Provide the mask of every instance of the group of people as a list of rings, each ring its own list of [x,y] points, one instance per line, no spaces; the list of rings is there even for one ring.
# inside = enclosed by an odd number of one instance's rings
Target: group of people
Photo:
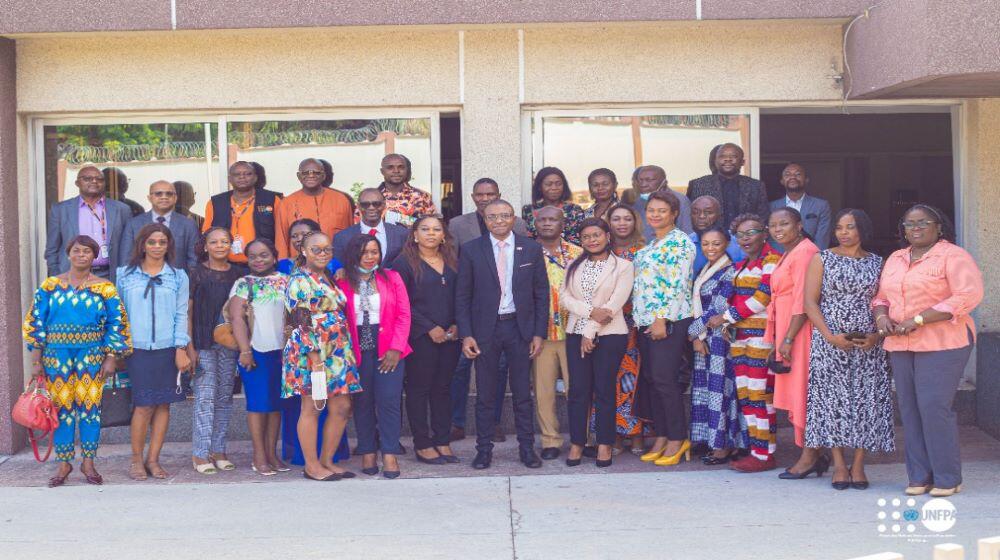
[[[698,450],[703,463],[752,473],[775,469],[776,409],[787,410],[801,456],[778,477],[798,480],[833,469],[832,487],[866,489],[865,454],[894,451],[893,379],[903,423],[909,494],[950,495],[962,489],[957,424],[951,405],[976,335],[970,314],[982,298],[982,275],[970,255],[955,244],[952,222],[939,209],[919,203],[904,214],[898,228],[902,248],[884,260],[872,251],[873,223],[862,209],[845,209],[832,216],[828,203],[807,193],[807,169],[790,163],[780,177],[787,196],[769,203],[762,182],[742,175],[743,151],[726,143],[711,150],[712,174],[689,183],[686,196],[669,188],[662,167],[640,166],[622,195],[614,171],[596,168],[587,179],[593,203],[586,209],[572,202],[568,180],[558,167],[541,168],[520,217],[491,178],[480,179],[471,188],[476,210],[444,223],[427,193],[410,186],[410,161],[394,153],[382,159],[383,183],[352,198],[330,186],[328,164],[308,158],[298,168],[301,190],[284,198],[263,188],[263,169],[240,161],[229,168],[230,191],[212,198],[199,236],[173,210],[177,192],[164,180],[149,187],[152,210],[123,224],[96,168],[85,167],[76,179],[81,196],[53,207],[46,254],[51,274],[37,291],[23,328],[37,375],[47,379],[62,420],[54,439],[61,466],[49,485],[62,485],[73,468],[75,428],[79,424],[84,476],[93,484],[102,481],[93,464],[99,434],[101,390],[123,356],[133,387],[132,478],[169,476],[158,462],[172,403],[183,398],[181,372],[194,371],[193,467],[204,475],[235,468],[224,451],[236,372],[243,382],[254,449],[252,468],[265,477],[290,469],[276,450],[283,423],[290,426],[309,480],[339,480],[356,476],[336,463],[347,454],[345,426],[353,413],[363,474],[398,478],[403,395],[417,461],[437,465],[459,462],[449,443],[463,437],[472,364],[476,375],[476,469],[490,468],[507,387],[511,394],[520,460],[529,469],[561,456],[563,444],[555,402],[560,389],[566,392],[570,441],[565,463],[577,467],[587,456],[606,468],[625,448],[657,466],[676,465]],[[236,350],[215,339],[221,315],[231,326]],[[121,247],[114,226],[135,231],[131,248]],[[541,455],[535,451],[535,416],[541,431]]]

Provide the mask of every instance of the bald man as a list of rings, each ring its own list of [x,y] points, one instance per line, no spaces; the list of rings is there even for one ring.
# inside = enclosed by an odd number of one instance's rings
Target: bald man
[[[104,174],[95,166],[89,165],[79,169],[75,183],[80,195],[53,205],[48,217],[45,256],[49,276],[67,272],[70,267],[65,245],[77,235],[87,235],[94,239],[100,248],[99,254],[91,266],[94,274],[114,281],[116,268],[119,264],[119,249],[123,230],[133,214],[127,205],[106,196],[106,182]]]
[[[187,270],[196,264],[195,245],[200,236],[198,228],[194,220],[177,212],[178,194],[175,185],[169,181],[161,180],[150,184],[148,198],[152,210],[138,215],[129,221],[122,236],[122,242],[119,253],[122,264],[129,263],[133,249],[134,240],[141,228],[150,223],[161,223],[170,229],[175,243],[175,258],[170,264],[179,269]]]

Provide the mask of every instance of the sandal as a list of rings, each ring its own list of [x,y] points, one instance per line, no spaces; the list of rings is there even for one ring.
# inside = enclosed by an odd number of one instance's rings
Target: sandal
[[[215,464],[212,462],[203,463],[199,464],[192,459],[192,463],[194,470],[200,474],[206,475],[210,475],[217,474],[217,470]]]
[[[70,467],[66,474],[62,476],[56,475],[50,478],[48,482],[48,488],[55,488],[63,485],[67,479],[69,475],[73,470],[72,463],[68,466]]]
[[[145,465],[145,468],[149,475],[156,479],[164,480],[169,478],[169,473],[163,469],[157,462],[155,469],[148,464]]]
[[[84,476],[87,483],[94,485],[103,485],[103,477],[95,470],[91,473],[87,473],[81,469],[81,471]]]
[[[218,469],[226,471],[236,470],[236,465],[227,459],[223,458],[218,460],[214,455],[210,455],[209,458],[215,465]]]
[[[145,467],[140,463],[131,463],[129,468],[128,475],[132,480],[139,481],[143,481],[147,480],[147,473]]]
[[[267,468],[262,469],[258,469],[253,463],[251,466],[252,471],[261,475],[262,476],[272,476],[276,475],[278,471],[272,469],[272,468],[269,464]]]

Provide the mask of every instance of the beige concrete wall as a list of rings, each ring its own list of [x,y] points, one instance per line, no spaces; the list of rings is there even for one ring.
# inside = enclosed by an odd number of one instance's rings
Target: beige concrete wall
[[[457,105],[459,97],[458,48],[457,31],[273,30],[236,32],[186,32],[91,36],[33,37],[17,40],[17,89],[19,112],[176,110],[390,106]]]
[[[1000,145],[997,141],[997,132],[1000,128],[1000,99],[978,99],[967,102],[963,124],[965,156],[963,173],[964,181],[961,204],[962,217],[963,244],[977,259],[984,276],[986,287],[985,298],[976,313],[978,329],[985,331],[1000,331],[1000,253],[995,249],[1000,232],[1000,176],[996,171],[996,162],[1000,160]]]
[[[841,56],[841,28],[840,23],[742,22],[685,22],[624,26],[603,26],[529,29],[525,33],[525,103],[588,103],[631,102],[635,103],[732,102],[839,99],[841,91],[830,76],[839,72]]]

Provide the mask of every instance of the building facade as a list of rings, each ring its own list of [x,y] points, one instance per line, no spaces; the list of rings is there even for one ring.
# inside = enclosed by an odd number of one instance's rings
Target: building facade
[[[845,205],[864,205],[877,217],[898,213],[907,202],[931,200],[954,214],[962,244],[979,259],[989,289],[976,317],[981,332],[978,367],[969,375],[976,387],[979,424],[1000,438],[1000,376],[991,357],[1000,347],[1000,279],[1000,253],[992,251],[1000,224],[1000,146],[1000,0],[840,0],[801,2],[794,0],[660,0],[386,1],[310,2],[147,0],[12,0],[0,18],[0,208],[0,323],[10,335],[0,347],[0,409],[8,411],[23,387],[26,358],[17,332],[31,292],[42,277],[46,208],[72,195],[72,170],[85,162],[121,168],[133,179],[130,198],[144,200],[149,177],[183,180],[195,187],[195,211],[201,211],[208,196],[226,189],[225,168],[235,159],[256,159],[267,166],[269,187],[291,192],[296,161],[318,151],[335,166],[335,186],[347,190],[377,184],[378,159],[386,152],[401,151],[414,161],[414,182],[453,214],[472,209],[471,198],[460,190],[482,176],[493,177],[514,206],[529,202],[532,172],[548,164],[565,168],[575,192],[584,193],[587,169],[611,166],[624,188],[635,164],[658,164],[666,168],[671,186],[683,191],[688,179],[707,172],[707,149],[723,141],[736,141],[748,151],[747,174],[765,177],[786,160],[806,161],[824,196]],[[151,152],[118,144],[90,147],[68,141],[126,125],[152,128],[163,143]],[[0,420],[0,454],[23,446],[23,436],[5,414]],[[895,220],[882,220],[880,232],[889,244]]]

